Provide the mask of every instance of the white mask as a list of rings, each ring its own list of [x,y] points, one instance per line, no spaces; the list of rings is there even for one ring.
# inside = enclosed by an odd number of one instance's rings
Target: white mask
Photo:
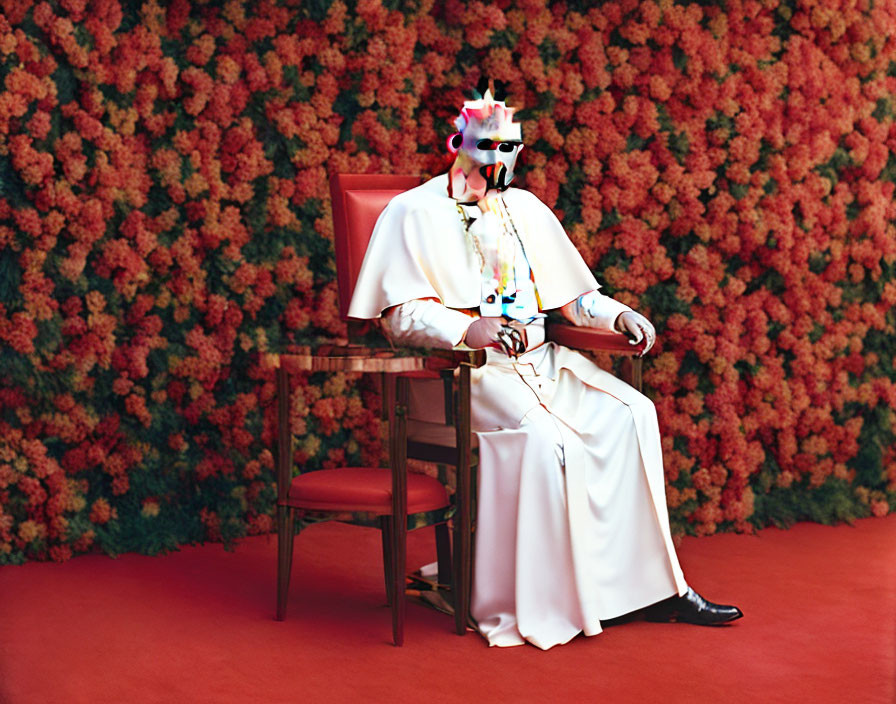
[[[458,132],[448,138],[448,150],[457,156],[456,163],[464,173],[473,191],[488,190],[504,191],[514,178],[514,169],[517,158],[523,147],[520,125],[512,121],[514,109],[507,107],[503,101],[495,101],[488,90],[482,99],[465,102],[463,110],[455,122]]]

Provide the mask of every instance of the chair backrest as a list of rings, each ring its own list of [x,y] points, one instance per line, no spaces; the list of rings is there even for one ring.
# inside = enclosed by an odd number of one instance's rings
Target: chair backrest
[[[385,174],[332,174],[330,180],[334,228],[334,238],[339,296],[339,307],[342,320],[346,319],[353,292],[373,229],[380,214],[393,197],[420,184],[422,180],[421,176]]]

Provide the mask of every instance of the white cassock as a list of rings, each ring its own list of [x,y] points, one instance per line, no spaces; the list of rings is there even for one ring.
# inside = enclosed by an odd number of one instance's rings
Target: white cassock
[[[576,352],[543,340],[541,320],[528,326],[529,350],[515,359],[489,348],[487,364],[472,374],[472,417],[479,444],[479,476],[472,614],[490,645],[507,646],[529,642],[543,649],[567,642],[581,631],[590,636],[601,632],[601,622],[687,591],[669,531],[659,431],[654,406],[649,399]],[[472,319],[460,309],[477,309],[482,294],[480,260],[456,202],[447,195],[447,176],[440,176],[394,199],[379,220],[359,276],[349,316],[374,319],[388,308],[387,325],[400,342],[448,347],[458,342]],[[524,257],[516,267],[530,265],[542,310],[556,309],[599,287],[551,211],[526,190],[510,189],[502,194]],[[610,329],[617,315],[628,307],[598,294],[603,309],[592,324]],[[423,384],[412,390],[412,414],[426,420],[435,407]]]

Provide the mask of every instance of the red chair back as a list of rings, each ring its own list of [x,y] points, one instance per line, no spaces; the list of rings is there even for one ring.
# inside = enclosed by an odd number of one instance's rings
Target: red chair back
[[[340,315],[343,320],[347,319],[349,306],[367,247],[378,217],[393,197],[420,184],[422,180],[420,176],[384,174],[332,174],[330,180],[334,227],[334,235]]]

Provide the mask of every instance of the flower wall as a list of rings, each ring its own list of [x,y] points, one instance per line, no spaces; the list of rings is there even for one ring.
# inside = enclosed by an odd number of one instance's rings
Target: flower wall
[[[896,372],[893,365],[896,147],[896,6],[872,0],[779,0],[678,3],[671,0],[622,0],[613,3],[471,2],[422,0],[157,2],[3,0],[0,18],[0,544],[0,563],[64,558],[88,550],[157,552],[194,539],[230,539],[271,529],[273,386],[259,353],[287,342],[345,335],[336,310],[328,171],[438,173],[448,165],[443,145],[458,107],[483,75],[504,83],[510,103],[523,107],[525,185],[552,206],[607,290],[655,320],[660,335],[645,374],[663,429],[668,495],[675,531],[702,534],[800,519],[839,520],[896,509]],[[354,376],[302,378],[295,390],[297,461],[308,469],[379,458],[382,448],[375,398]]]

